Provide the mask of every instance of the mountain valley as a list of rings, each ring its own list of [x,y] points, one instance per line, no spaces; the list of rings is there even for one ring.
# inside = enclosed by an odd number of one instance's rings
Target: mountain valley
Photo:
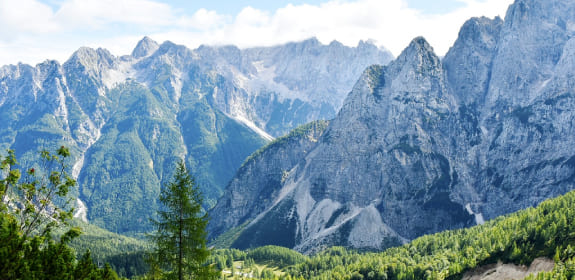
[[[190,171],[201,192],[197,215],[208,218],[203,247],[211,256],[200,267],[214,270],[221,279],[493,279],[506,274],[527,279],[571,279],[575,277],[575,235],[572,221],[575,207],[575,0],[515,0],[503,18],[471,18],[461,27],[458,38],[444,56],[439,56],[424,37],[415,37],[397,57],[371,41],[361,41],[353,48],[335,41],[324,45],[316,38],[269,47],[203,46],[193,49],[167,41],[160,44],[145,36],[129,55],[117,56],[102,48],[81,47],[64,63],[48,60],[37,65],[7,65],[0,68],[0,240],[23,251],[22,243],[45,253],[57,247],[73,258],[68,266],[80,271],[84,260],[98,273],[117,272],[123,277],[152,280],[159,267],[150,266],[151,233],[162,206],[160,194],[171,183],[177,163]],[[15,217],[42,204],[50,215],[65,215],[55,206],[63,201],[43,201],[30,196],[41,181],[25,181],[36,176],[63,188],[73,186],[51,176],[67,174],[64,167],[47,176],[39,170],[51,170],[41,150],[57,150],[57,155],[69,160],[69,173],[78,185],[69,192],[57,190],[72,202],[70,232],[46,231],[45,239],[22,235]],[[0,257],[17,259],[8,245],[0,248]],[[35,265],[14,267],[25,270]]]
[[[39,150],[65,145],[73,151],[73,174],[79,181],[78,203],[85,206],[87,221],[118,233],[139,234],[149,230],[148,220],[155,212],[159,191],[179,159],[184,159],[202,187],[206,200],[206,208],[213,206],[231,177],[250,154],[275,137],[311,120],[333,117],[341,105],[347,91],[364,68],[373,63],[387,63],[391,58],[390,52],[363,41],[354,49],[334,41],[329,45],[322,45],[314,38],[301,42],[265,48],[239,49],[233,46],[210,47],[202,46],[194,50],[169,42],[158,44],[146,36],[138,44],[131,55],[118,57],[103,49],[80,48],[62,65],[55,61],[47,61],[34,67],[22,64],[5,66],[0,69],[0,150],[14,149],[24,165],[35,161]]]

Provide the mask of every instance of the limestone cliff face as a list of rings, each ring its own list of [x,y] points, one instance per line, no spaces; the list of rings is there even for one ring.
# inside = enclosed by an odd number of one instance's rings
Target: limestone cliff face
[[[534,205],[545,199],[573,189],[575,181],[575,148],[573,144],[575,112],[574,74],[575,70],[575,1],[518,0],[510,7],[505,19],[472,18],[462,28],[458,39],[442,61],[423,38],[415,38],[398,58],[386,66],[371,66],[365,71],[348,96],[341,109],[312,150],[303,156],[285,179],[263,211],[249,215],[248,222],[234,245],[240,248],[268,244],[279,244],[310,252],[329,245],[341,245],[359,248],[381,248],[440,230],[465,226]],[[274,220],[279,230],[270,230]]]
[[[307,40],[273,47],[245,49],[241,50],[233,46],[215,47],[200,47],[196,51],[202,62],[202,68],[214,71],[227,79],[238,91],[230,97],[217,98],[217,104],[221,110],[234,117],[251,122],[274,137],[285,135],[292,129],[300,125],[319,119],[332,119],[337,113],[350,89],[366,67],[373,64],[387,64],[393,57],[388,51],[379,48],[369,42],[361,42],[355,47],[347,47],[336,41],[326,45],[321,44],[315,37]]]
[[[472,169],[480,171],[474,184],[479,193],[480,211],[488,218],[534,205],[543,199],[563,193],[573,188],[574,171],[572,161],[575,151],[572,147],[574,91],[572,75],[575,68],[573,57],[573,38],[575,34],[574,21],[575,1],[517,1],[508,11],[494,58],[490,83],[485,99],[479,107],[479,126],[483,133],[480,148],[484,156],[477,155],[477,167],[472,165]]]
[[[274,198],[278,196],[282,186],[290,171],[312,150],[328,125],[327,121],[316,121],[297,128],[289,134],[275,140],[259,150],[247,159],[231,181],[219,203],[210,212],[210,223],[208,227],[211,236],[217,236],[231,228],[239,226],[249,221],[274,203]]]
[[[233,46],[214,47],[204,46],[193,50],[170,42],[159,44],[145,36],[137,45],[131,55],[118,57],[103,49],[80,48],[65,62],[47,61],[34,67],[20,64],[0,67],[0,153],[6,149],[14,149],[23,163],[36,162],[39,149],[53,149],[65,144],[73,151],[72,173],[79,183],[79,189],[74,193],[87,208],[87,220],[115,232],[138,234],[149,230],[149,219],[156,212],[156,202],[161,186],[170,180],[176,161],[183,159],[196,178],[205,196],[206,208],[212,207],[245,158],[275,137],[281,136],[298,126],[313,120],[334,118],[349,89],[366,66],[375,63],[384,64],[391,60],[391,53],[363,41],[356,47],[347,47],[335,42],[325,45],[314,39],[266,48],[239,49]],[[287,151],[278,161],[291,157],[298,149]],[[295,163],[277,170],[279,177]]]
[[[362,248],[378,248],[401,243],[422,234],[470,224],[473,218],[461,203],[452,201],[450,195],[458,178],[450,160],[453,141],[445,141],[457,124],[454,116],[455,102],[445,86],[441,62],[424,38],[416,38],[396,60],[386,67],[372,66],[365,71],[346,100],[342,108],[313,149],[289,173],[276,197],[276,201],[257,216],[252,215],[253,220],[235,244],[240,247],[248,245],[262,245],[271,240],[271,220],[283,221],[282,232],[290,232],[292,236],[282,235],[280,242],[303,251],[317,250],[323,246],[336,244]],[[267,236],[262,240],[254,240],[253,236]]]

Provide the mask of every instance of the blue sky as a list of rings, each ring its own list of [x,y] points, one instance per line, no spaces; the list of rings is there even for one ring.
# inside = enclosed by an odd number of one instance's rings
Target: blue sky
[[[334,40],[353,47],[361,40],[370,40],[398,55],[415,36],[424,36],[439,55],[444,55],[455,40],[460,27],[466,20],[473,16],[504,17],[507,7],[514,0],[286,0],[243,0],[229,1],[213,0],[208,1],[188,0],[0,0],[0,65],[13,64],[20,62],[34,65],[47,59],[55,59],[63,63],[76,50],[82,46],[107,48],[116,56],[129,54],[137,42],[144,36],[149,36],[160,43],[167,40],[193,48],[203,44],[214,45],[233,44],[243,48],[257,46],[267,46],[303,40],[313,36],[326,44]]]
[[[429,14],[441,14],[451,12],[456,9],[464,7],[465,5],[464,1],[450,0],[436,0],[432,1],[428,0],[410,0],[406,1],[411,8],[417,9]]]
[[[284,7],[288,4],[299,5],[305,4],[316,5],[327,2],[322,0],[249,0],[251,1],[242,0],[214,1],[182,0],[162,0],[163,3],[170,4],[179,9],[192,10],[196,10],[203,8],[210,10],[215,10],[221,13],[228,14],[237,14],[244,8],[248,6],[259,9],[271,11]],[[465,3],[461,1],[453,0],[407,0],[406,2],[409,7],[423,11],[424,13],[433,14],[439,14],[452,11],[457,8],[463,7]]]
[[[189,10],[197,10],[201,8],[204,8],[208,10],[215,10],[223,14],[237,14],[244,8],[248,6],[255,8],[269,11],[273,11],[279,8],[284,7],[288,4],[299,5],[304,4],[317,5],[327,1],[317,0],[310,1],[300,0],[254,0],[248,1],[242,0],[232,1],[234,0],[222,1],[213,1],[183,0],[162,0],[161,2],[173,5],[174,7]]]

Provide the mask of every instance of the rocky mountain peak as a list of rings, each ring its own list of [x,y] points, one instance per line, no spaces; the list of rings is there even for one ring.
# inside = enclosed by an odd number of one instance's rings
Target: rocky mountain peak
[[[149,56],[155,52],[159,48],[159,44],[158,43],[147,36],[146,36],[141,40],[139,41],[132,53],[133,58],[140,58]]]
[[[52,60],[47,60],[37,65],[38,73],[43,76],[50,75],[54,74],[52,73],[56,73],[59,75],[63,75],[62,70],[62,68],[58,61]]]
[[[501,32],[498,45],[493,64],[489,93],[486,99],[490,106],[502,110],[510,110],[516,106],[524,106],[538,97],[541,92],[541,87],[555,74],[555,67],[562,55],[565,43],[575,35],[574,21],[575,7],[575,0],[563,1],[553,0],[549,1],[541,0],[517,0],[507,11],[504,27]],[[509,72],[509,65],[515,65],[513,69]]]
[[[340,111],[313,148],[288,173],[280,189],[263,211],[251,214],[238,245],[282,244],[304,252],[311,252],[325,245],[340,245],[358,248],[383,248],[431,232],[470,225],[527,207],[572,189],[575,181],[575,150],[572,145],[575,102],[573,75],[575,71],[575,23],[575,0],[518,0],[510,7],[504,23],[501,19],[474,18],[464,24],[455,43],[442,62],[423,37],[415,38],[397,59],[385,66],[370,66],[363,74],[347,97]],[[268,231],[274,227],[282,231],[276,237]],[[258,201],[244,196],[243,200]]]
[[[504,23],[502,19],[498,17],[491,19],[484,17],[479,18],[473,18],[464,23],[459,33],[458,38],[455,43],[450,49],[443,60],[443,64],[446,71],[447,78],[457,98],[464,104],[470,104],[476,102],[482,102],[487,92],[487,87],[491,78],[491,68],[497,45],[500,39],[500,34]]]
[[[475,17],[466,21],[460,30],[459,35],[455,44],[454,47],[458,47],[458,44],[464,44],[469,47],[472,46],[476,48],[481,47],[485,47],[491,50],[496,43],[501,29],[504,23],[500,17],[496,17],[492,19],[485,17]]]
[[[540,20],[550,21],[563,27],[563,28],[567,28],[568,20],[573,13],[573,6],[575,2],[572,0],[519,0],[510,6],[506,14],[506,21],[510,28],[511,27],[521,28],[521,25],[527,23]]]
[[[397,59],[393,64],[403,68],[404,67],[415,67],[415,71],[422,73],[428,70],[438,67],[441,63],[440,59],[435,53],[431,45],[426,41],[424,37],[417,37],[412,40],[407,48],[399,55]]]
[[[27,64],[19,63],[16,65],[7,65],[0,67],[0,79],[4,78],[17,79],[22,75],[22,72],[30,72],[30,74],[33,70],[33,67]]]
[[[174,43],[171,41],[164,41],[163,43],[159,45],[158,53],[164,54],[168,52],[173,50],[178,49],[178,45]]]
[[[317,54],[317,49],[323,46],[319,40],[315,37],[313,37],[300,42],[296,42],[288,43],[286,46],[286,50],[296,55],[309,54],[309,53],[313,54]]]
[[[328,46],[332,48],[342,48],[345,46],[342,43],[336,40],[334,40],[330,42]]]
[[[360,40],[357,46],[358,49],[363,50],[367,50],[371,51],[376,50],[379,48],[375,45],[375,41],[374,41],[370,39],[370,40],[363,41],[365,40]]]
[[[238,69],[242,67],[241,63],[242,59],[242,51],[238,47],[233,45],[215,46],[202,45],[193,51],[205,62],[205,64],[211,67],[216,68],[219,70],[226,67],[226,64],[232,65]]]
[[[81,47],[71,56],[69,60],[64,63],[64,67],[70,71],[74,71],[74,69],[87,72],[93,75],[99,76],[102,71],[113,68],[117,66],[117,58],[111,54],[108,50],[100,48],[96,49],[91,48],[87,47]]]
[[[69,61],[77,61],[85,65],[104,63],[112,64],[115,58],[108,50],[100,48],[96,49],[91,48],[87,47],[81,47],[72,55]]]
[[[433,49],[432,47],[423,36],[419,36],[412,39],[412,40],[408,46],[407,49],[415,48],[418,50],[422,50],[431,51],[432,53]]]
[[[321,42],[316,38],[318,37],[312,37],[310,38],[305,40],[301,42],[301,45],[311,47],[316,47],[321,45]]]
[[[195,51],[206,56],[214,56],[221,55],[227,58],[229,56],[233,55],[237,56],[241,56],[241,51],[238,47],[233,45],[214,46],[204,45],[200,45]]]
[[[164,41],[159,47],[152,57],[162,56],[167,57],[173,62],[180,61],[178,62],[183,63],[182,59],[193,58],[192,51],[183,45],[176,44],[170,41]]]
[[[403,100],[408,103],[413,102],[424,104],[438,108],[443,106],[446,101],[446,90],[444,89],[442,63],[439,57],[434,53],[433,49],[427,41],[422,37],[418,37],[413,39],[407,48],[399,55],[397,59],[382,69],[384,74],[378,79],[371,79],[377,82],[377,86],[373,87],[376,97],[387,96],[387,100]],[[384,95],[381,91],[386,90]]]

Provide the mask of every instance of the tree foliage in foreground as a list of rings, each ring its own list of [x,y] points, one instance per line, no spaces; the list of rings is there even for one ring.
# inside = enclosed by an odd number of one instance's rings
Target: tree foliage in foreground
[[[27,170],[23,178],[21,172],[17,167],[18,163],[13,150],[8,150],[8,154],[2,161],[0,167],[6,175],[0,182],[0,199],[10,204],[11,215],[18,221],[19,229],[25,237],[37,236],[42,237],[50,237],[54,228],[61,226],[68,226],[68,221],[72,218],[73,210],[59,207],[55,200],[60,199],[65,199],[70,189],[76,185],[76,181],[69,176],[65,159],[71,155],[67,147],[62,146],[55,155],[45,151],[41,151],[40,171],[33,167]],[[8,205],[3,205],[4,210],[8,210]],[[66,207],[69,201],[63,203]]]
[[[116,273],[108,266],[101,268],[94,266],[88,250],[78,262],[74,251],[68,245],[70,241],[80,235],[80,231],[77,227],[66,230],[57,240],[53,236],[53,231],[57,228],[68,226],[68,222],[71,218],[73,209],[68,209],[65,202],[60,202],[65,206],[60,207],[55,201],[65,199],[70,189],[77,183],[68,175],[65,160],[70,154],[67,148],[61,147],[55,155],[44,150],[41,154],[42,158],[41,171],[33,167],[27,170],[26,174],[23,178],[13,151],[9,150],[7,156],[1,158],[0,170],[0,279],[118,279]]]
[[[165,279],[208,279],[216,277],[216,273],[211,266],[206,265],[210,252],[206,246],[207,234],[205,230],[208,221],[207,214],[202,214],[202,196],[197,185],[186,169],[184,162],[179,162],[173,180],[161,191],[160,200],[165,209],[158,211],[159,220],[153,222],[157,230],[151,239],[155,245],[151,260],[151,277],[159,276]]]

